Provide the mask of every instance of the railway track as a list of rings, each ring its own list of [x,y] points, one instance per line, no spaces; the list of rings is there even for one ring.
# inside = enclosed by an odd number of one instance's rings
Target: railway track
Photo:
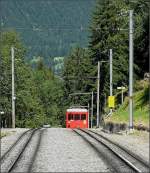
[[[4,160],[6,156],[7,158],[7,155],[14,149],[12,148],[16,148],[15,147],[22,139],[26,134],[32,130],[33,129],[30,129],[26,131],[21,134],[18,138],[12,145],[13,146],[9,146],[11,147],[2,155],[0,159],[0,163],[2,163]]]
[[[23,133],[18,139],[4,154],[0,159],[1,168],[1,172],[12,172],[15,167],[19,161],[21,157],[28,145],[34,135],[37,130],[39,130],[38,128],[36,129],[31,129]]]
[[[130,150],[129,150],[123,146],[122,146],[115,142],[107,138],[103,135],[97,132],[95,132],[91,130],[88,130],[91,132],[97,135],[107,141],[113,145],[117,147],[121,150],[122,150],[132,157],[134,157],[134,159],[135,159],[142,163],[145,167],[150,168],[149,163],[142,158],[138,155],[134,153]]]
[[[112,168],[112,171],[119,172],[149,172],[149,164],[135,154],[131,152],[123,147],[112,141],[108,139],[102,135],[96,132],[89,130],[78,129],[74,129],[74,132],[81,136],[89,144],[97,151],[100,157],[104,157],[103,158],[108,165]]]

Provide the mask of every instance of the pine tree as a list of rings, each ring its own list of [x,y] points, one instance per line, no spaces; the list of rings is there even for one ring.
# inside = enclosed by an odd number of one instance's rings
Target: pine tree
[[[88,92],[92,91],[94,87],[93,84],[94,82],[89,78],[92,76],[90,76],[93,70],[91,63],[91,61],[88,54],[89,53],[87,49],[80,48],[76,48],[72,50],[70,54],[66,59],[64,65],[64,70],[63,74],[64,78],[64,85],[66,100],[70,105],[72,104],[87,105],[90,100],[90,96],[80,96],[69,97],[70,98],[68,101],[68,99],[69,94],[81,92]]]
[[[134,39],[135,45],[134,50],[135,54],[134,59],[135,75],[136,79],[138,74],[145,71],[141,66],[141,65],[147,69],[148,57],[148,41],[147,37],[148,29],[148,7],[147,3],[140,0],[138,0],[133,3],[129,1],[116,0],[112,1],[107,0],[105,1],[98,1],[94,12],[90,29],[91,29],[91,33],[89,46],[90,52],[90,56],[95,67],[96,68],[97,62],[102,60],[109,61],[109,49],[113,49],[113,82],[114,94],[117,87],[121,85],[128,85],[128,70],[129,66],[128,61],[129,57],[129,53],[128,49],[129,43],[128,29],[129,25],[129,17],[127,13],[125,17],[120,14],[126,12],[133,8],[134,11],[134,19],[135,23]],[[103,103],[104,97],[104,93],[109,94],[109,63],[104,63],[101,68],[101,86],[100,90],[101,96],[101,103]],[[96,76],[96,70],[95,71]]]

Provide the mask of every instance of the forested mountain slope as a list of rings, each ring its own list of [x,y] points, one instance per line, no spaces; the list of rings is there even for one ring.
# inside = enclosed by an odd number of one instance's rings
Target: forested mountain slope
[[[30,59],[34,56],[41,56],[45,58],[57,56],[62,56],[66,55],[70,47],[77,45],[84,47],[87,45],[88,39],[88,31],[82,28],[89,28],[89,22],[90,16],[95,4],[95,0],[0,0],[0,16],[1,29],[6,31],[7,30],[15,29],[18,33],[19,32],[22,39],[28,49],[28,54]]]

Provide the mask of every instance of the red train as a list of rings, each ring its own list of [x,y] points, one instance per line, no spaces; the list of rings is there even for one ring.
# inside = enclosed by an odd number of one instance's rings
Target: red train
[[[71,109],[67,109],[66,114],[66,128],[88,128],[89,124],[88,126],[88,118],[89,114],[87,109],[83,108],[69,108]]]

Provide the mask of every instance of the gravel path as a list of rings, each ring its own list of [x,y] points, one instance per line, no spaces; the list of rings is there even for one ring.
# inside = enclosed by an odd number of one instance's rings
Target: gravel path
[[[97,130],[93,130],[98,132],[100,133],[106,137],[125,147],[135,153],[141,157],[145,160],[149,162],[149,133],[144,131],[135,131],[135,133],[131,134],[122,133],[120,134],[111,134],[102,132],[101,129],[95,129]]]
[[[0,142],[0,152],[1,150],[0,155],[2,156],[9,148],[19,137],[22,133],[28,130],[27,128],[14,128],[16,129],[10,128],[2,128],[1,130],[2,134],[4,132],[8,133],[8,135],[2,138]]]
[[[81,137],[74,133],[71,129],[55,128],[51,128],[46,130],[45,130],[42,136],[41,146],[40,147],[32,169],[32,171],[37,172],[109,172],[109,168],[105,164],[103,161],[97,154]]]

